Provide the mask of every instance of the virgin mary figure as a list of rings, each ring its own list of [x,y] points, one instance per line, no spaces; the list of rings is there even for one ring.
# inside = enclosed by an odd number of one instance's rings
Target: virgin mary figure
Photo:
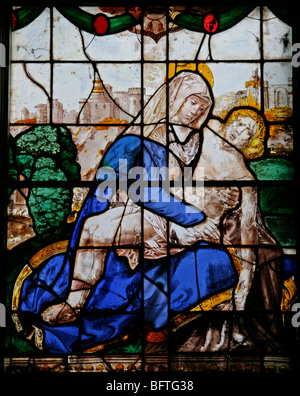
[[[238,150],[215,133],[209,120],[213,106],[213,97],[210,86],[199,73],[183,70],[160,87],[137,118],[110,146],[102,159],[96,178],[101,186],[111,175],[118,180],[118,189],[91,189],[80,211],[66,252],[47,259],[23,281],[18,310],[18,318],[22,331],[29,332],[28,328],[38,329],[43,338],[39,346],[53,353],[77,353],[103,348],[148,328],[156,332],[162,332],[169,328],[170,321],[194,310],[201,310],[203,303],[215,296],[227,296],[248,279],[250,285],[256,262],[255,245],[259,242],[255,233],[257,202],[247,190],[236,187],[204,187],[202,193],[186,190],[176,183],[187,167],[191,170],[193,180],[245,180],[253,180],[253,176],[245,164],[244,158]],[[240,207],[239,229],[250,228],[253,248],[242,249],[240,260],[224,244],[223,220],[232,210]],[[138,193],[134,187],[146,173],[149,182],[156,181],[155,187],[151,184]],[[164,187],[164,174],[156,170],[168,169],[168,176],[173,184],[170,189]],[[280,278],[272,276],[272,287],[278,301]],[[265,242],[275,249],[275,259],[278,255],[276,241],[270,238]],[[242,244],[246,233],[240,230]],[[216,302],[225,301],[217,297]]]

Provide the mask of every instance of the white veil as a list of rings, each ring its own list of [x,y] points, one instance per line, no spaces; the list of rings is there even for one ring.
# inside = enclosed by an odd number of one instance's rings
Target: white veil
[[[189,71],[181,71],[172,78],[169,82],[165,83],[157,90],[144,107],[143,112],[143,121],[144,129],[143,136],[147,137],[151,134],[158,128],[165,124],[167,119],[167,113],[169,116],[169,122],[177,114],[186,99],[192,95],[196,95],[208,104],[198,118],[189,125],[192,129],[198,129],[202,126],[206,119],[213,103],[212,96],[207,83],[201,75],[195,72]],[[139,124],[142,120],[141,113],[135,121],[134,124]],[[167,87],[169,87],[169,98],[167,98]],[[167,112],[167,99],[169,99],[169,108]]]

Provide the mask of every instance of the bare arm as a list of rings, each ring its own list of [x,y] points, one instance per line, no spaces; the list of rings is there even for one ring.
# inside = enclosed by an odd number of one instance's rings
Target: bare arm
[[[241,222],[240,229],[241,248],[240,249],[240,260],[242,268],[235,294],[235,299],[236,309],[243,310],[245,306],[247,296],[249,292],[255,269],[256,257],[254,246],[258,243],[258,236],[256,220],[257,210],[257,192],[256,188],[250,187],[243,187],[242,190],[241,216],[240,221]]]

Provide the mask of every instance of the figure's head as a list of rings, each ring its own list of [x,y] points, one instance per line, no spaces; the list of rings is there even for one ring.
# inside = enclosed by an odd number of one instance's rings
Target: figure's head
[[[170,100],[169,113],[171,122],[176,122],[182,125],[198,129],[202,126],[205,121],[212,106],[212,101],[211,94],[208,87],[208,84],[200,74],[192,72],[183,71],[177,74],[169,83],[169,96]]]
[[[254,119],[249,116],[239,117],[231,123],[229,127],[226,129],[225,136],[226,140],[230,141],[234,146],[241,150],[247,145],[249,144],[253,136],[257,135],[257,125]]]
[[[261,116],[258,115],[255,111],[246,109],[238,109],[232,113],[225,125],[223,131],[223,135],[226,140],[238,149],[243,152],[246,158],[251,159],[256,158],[262,155],[264,150],[265,125]]]
[[[169,80],[166,81],[155,93],[148,102],[143,110],[144,120],[144,136],[148,136],[167,121],[167,114],[169,117],[169,122],[187,126],[190,128],[200,129],[205,122],[212,107],[213,101],[209,85],[205,79],[197,71],[190,71],[182,70]],[[136,120],[140,123],[140,117]],[[169,91],[169,95],[167,95],[167,88]]]
[[[178,120],[181,125],[188,126],[192,123],[194,123],[205,111],[208,105],[206,101],[204,101],[201,97],[194,94],[186,98],[184,102],[176,115],[177,120]]]

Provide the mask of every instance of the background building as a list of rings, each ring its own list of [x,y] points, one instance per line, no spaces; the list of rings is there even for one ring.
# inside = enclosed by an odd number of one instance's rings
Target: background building
[[[133,87],[125,91],[113,91],[113,87],[109,85],[102,86],[101,80],[97,79],[93,81],[94,87],[91,95],[87,98],[83,98],[78,102],[79,107],[78,110],[72,109],[68,110],[64,108],[62,103],[57,99],[53,99],[52,115],[54,123],[71,123],[92,124],[97,124],[102,123],[109,119],[125,121],[129,122],[137,115],[141,108],[141,89]],[[38,104],[35,108],[37,111],[31,114],[25,106],[21,112],[21,121],[35,119],[37,123],[47,123],[50,119],[50,113],[48,104]]]

